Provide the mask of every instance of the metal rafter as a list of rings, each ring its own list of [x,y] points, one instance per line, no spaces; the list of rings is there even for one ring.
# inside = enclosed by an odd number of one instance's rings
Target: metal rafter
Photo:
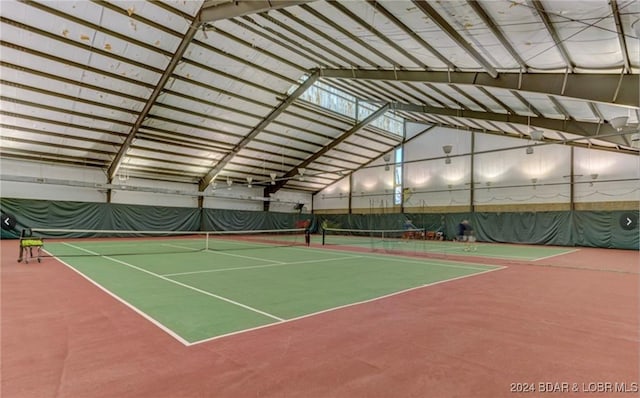
[[[527,72],[529,68],[525,61],[523,60],[515,49],[511,44],[505,37],[500,29],[493,20],[486,12],[477,0],[467,0],[468,5],[470,6],[489,28],[497,39],[498,39],[503,46],[520,66],[523,72]]]
[[[359,53],[355,53],[352,48],[349,47],[336,40],[331,36],[307,22],[285,10],[278,10],[278,12],[312,32],[316,34],[328,42],[342,49],[347,54],[349,54],[353,57],[359,59],[369,65],[374,67],[376,66],[375,62],[367,58]],[[323,50],[339,59],[343,60],[348,65],[352,65],[354,64],[353,60],[350,60],[342,55],[331,49],[316,42],[315,40],[307,39]],[[295,34],[300,35],[300,32]]]
[[[374,35],[401,54],[410,60],[416,65],[421,67],[428,70],[428,66],[404,49],[399,46],[392,40],[378,31],[377,29],[349,10],[348,8],[337,2],[329,2],[326,4],[329,4],[336,8],[363,27],[374,34]],[[367,45],[370,50],[378,51],[375,49],[368,45]],[[393,64],[396,64],[390,59],[386,59]],[[359,39],[358,40],[364,44],[368,44]]]
[[[423,105],[398,103],[394,105],[395,109],[410,112],[426,113],[432,115],[439,115],[453,117],[492,121],[499,122],[519,124],[578,135],[586,137],[595,137],[599,134],[610,137],[610,141],[614,143],[621,144],[619,134],[609,125],[603,125],[600,129],[598,123],[570,120],[563,120],[540,117],[530,118],[526,116],[464,110],[432,107]]]
[[[325,56],[315,51],[304,44],[299,42],[297,43],[290,37],[288,37],[279,32],[274,30],[263,24],[257,23],[252,17],[244,16],[242,20],[234,19],[228,21],[259,36],[261,36],[282,47],[305,58],[309,59],[314,63],[321,67],[327,67],[330,63],[334,66],[339,66],[337,63],[327,60]]]
[[[491,99],[507,111],[507,113],[512,114],[516,114],[516,112],[510,107],[494,95],[488,90],[484,87],[480,86],[481,87],[477,87],[482,93]]]
[[[197,32],[198,26],[192,23],[189,27],[168,65],[148,99],[124,142],[108,168],[107,176],[110,183],[116,175],[123,161],[124,156],[131,145],[138,131],[149,114],[151,109],[180,61],[192,39]]]
[[[489,75],[494,78],[498,78],[498,73],[495,67],[488,61],[459,34],[457,29],[452,26],[429,4],[423,0],[414,0],[413,3],[423,12],[431,18],[453,41],[467,52],[478,64],[482,66]]]
[[[470,72],[397,71],[392,70],[334,69],[321,69],[321,77],[328,79],[333,78],[359,80],[389,80],[430,83],[445,83],[464,84],[562,96],[590,101],[640,107],[640,76],[636,74],[576,74],[554,73],[529,73],[525,74],[509,73],[502,73],[495,79],[484,73]]]
[[[612,15],[615,21],[617,33],[624,64],[624,73],[631,73],[631,67],[629,59],[629,55],[626,43],[624,31],[622,22],[620,16],[619,8],[616,0],[610,0],[609,4],[610,4],[612,11]]]
[[[378,11],[419,44],[431,53],[447,66],[448,70],[458,70],[457,66],[444,56],[407,26],[405,24],[386,9],[383,4],[375,0],[365,0],[377,11]]]
[[[392,65],[395,65],[395,61],[377,49],[367,43],[363,40],[358,37],[353,35],[348,29],[344,28],[333,21],[313,8],[307,5],[303,5],[301,8],[337,31],[341,33],[380,58]],[[335,42],[339,42],[335,38],[334,39]],[[380,65],[375,65],[376,67],[380,67]],[[328,4],[332,4],[331,2]]]
[[[264,12],[274,9],[283,8],[303,4],[314,0],[280,0],[276,1],[266,0],[235,0],[222,3],[215,1],[205,1],[202,6],[201,10],[196,19],[196,22],[201,23],[211,22]]]
[[[540,17],[546,28],[548,32],[554,41],[556,47],[560,53],[565,62],[568,69],[571,73],[575,73],[575,65],[571,59],[568,52],[564,46],[563,42],[560,38],[552,22],[543,5],[540,0],[531,0],[531,2]]]
[[[248,144],[273,121],[292,103],[310,87],[318,78],[318,71],[316,71],[308,77],[293,93],[288,96],[246,136],[222,159],[218,163],[215,167],[208,172],[206,176],[202,178],[199,184],[199,190],[204,191],[207,187],[215,178],[215,177],[236,154],[238,152]]]
[[[511,94],[515,96],[518,100],[526,106],[529,111],[534,113],[537,117],[543,117],[544,115],[534,106],[516,90],[511,90]]]
[[[563,115],[563,117],[567,120],[574,119],[571,115],[557,98],[553,96],[548,96],[548,97],[554,105],[556,109],[559,113]]]
[[[362,121],[358,123],[353,127],[342,134],[337,138],[301,163],[294,168],[290,170],[278,181],[274,185],[270,185],[266,188],[264,193],[265,197],[268,197],[270,193],[275,193],[287,183],[288,179],[297,176],[299,168],[305,168],[310,164],[341,143],[361,129],[368,125],[391,109],[391,104],[386,103]]]

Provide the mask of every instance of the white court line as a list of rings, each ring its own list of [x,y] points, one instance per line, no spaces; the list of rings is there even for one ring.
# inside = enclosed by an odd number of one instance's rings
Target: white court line
[[[181,337],[172,330],[166,327],[161,323],[139,309],[122,298],[116,295],[92,279],[61,259],[46,251],[44,251],[64,265],[72,270],[107,294],[150,322],[157,327],[184,345],[188,347],[191,343]]]
[[[361,301],[327,309],[285,320],[283,322],[268,324],[225,334],[189,343],[188,346],[204,343],[230,336],[252,331],[289,323],[306,318],[334,311],[359,305],[373,302],[416,290],[449,282],[500,270],[507,268],[508,267],[497,267],[497,268],[486,270],[471,274],[434,282],[406,289],[385,295]]]
[[[327,262],[334,261],[343,260],[362,257],[363,256],[350,256],[348,257],[343,257],[326,259],[314,260],[310,260],[294,262],[286,262],[274,264],[267,264],[251,266],[238,267],[206,270],[185,272],[166,274],[161,275],[163,276],[174,276],[194,274],[220,272],[238,270],[250,269],[282,266],[289,265],[322,262]]]
[[[268,313],[219,295],[214,294],[180,282],[171,279],[125,262],[108,256],[101,255],[98,253],[64,242],[62,243],[78,250],[84,251],[93,255],[96,255],[106,259],[129,267],[156,277],[166,281],[186,288],[200,293],[229,303],[249,310],[279,321],[284,321],[284,319]]]
[[[279,264],[284,264],[283,262],[272,260],[256,257],[240,255],[236,254],[228,253],[221,251],[208,250],[204,250],[204,252],[206,252],[225,255],[229,256],[242,258],[254,260],[263,261]],[[164,245],[166,246],[184,249],[189,249],[195,251],[203,251],[200,249],[195,249],[184,246],[169,244]]]
[[[480,272],[430,283],[362,301],[332,308],[312,313],[289,319],[282,319],[225,298],[167,278],[116,259],[87,250],[65,242],[62,243],[66,245],[82,251],[84,251],[127,266],[149,274],[159,278],[199,292],[263,314],[278,320],[279,322],[241,330],[193,342],[189,342],[147,314],[143,312],[125,300],[114,294],[69,264],[54,256],[60,262],[71,269],[118,301],[122,303],[146,319],[172,337],[186,346],[190,346],[242,333],[265,328],[284,323],[291,322],[309,317],[342,309],[383,299],[411,291],[452,281],[495,271],[501,270],[508,267],[496,267],[491,269],[467,267],[456,267],[477,270],[482,270]],[[313,250],[318,252],[327,250],[335,252],[344,253],[340,250],[324,249],[302,248],[291,247],[298,250]],[[397,261],[420,264],[425,264],[421,261],[399,260],[397,258],[393,261]],[[368,258],[380,258],[380,256],[372,255],[370,256],[348,256],[347,258],[363,257]],[[430,265],[434,265],[446,267],[452,266],[445,264],[437,264],[427,263]]]
[[[568,251],[565,252],[552,255],[539,258],[531,261],[539,261],[544,259],[548,259],[550,258],[559,256],[576,252],[580,250],[581,249],[576,249]]]

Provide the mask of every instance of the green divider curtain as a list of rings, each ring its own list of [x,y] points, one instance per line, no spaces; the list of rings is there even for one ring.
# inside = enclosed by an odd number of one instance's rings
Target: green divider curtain
[[[62,229],[186,231],[213,230],[262,230],[295,228],[308,225],[313,233],[321,223],[326,223],[329,227],[357,229],[402,229],[406,219],[410,219],[417,227],[435,231],[443,225],[447,239],[454,239],[459,222],[466,218],[473,226],[477,237],[480,241],[572,246],[585,246],[609,248],[639,249],[640,236],[637,225],[632,231],[624,229],[620,219],[630,212],[620,211],[589,211],[496,213],[400,214],[339,214],[315,216],[311,214],[215,209],[205,209],[81,202],[0,198],[1,211],[14,215],[17,220],[17,232],[2,231],[2,238],[16,238],[22,228],[51,228]],[[71,237],[91,236],[83,233],[64,236]]]

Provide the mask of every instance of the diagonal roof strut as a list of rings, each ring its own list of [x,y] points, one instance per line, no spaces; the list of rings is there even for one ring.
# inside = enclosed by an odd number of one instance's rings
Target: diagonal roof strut
[[[379,108],[365,119],[358,123],[350,129],[346,131],[334,140],[314,154],[298,165],[290,170],[283,176],[274,185],[270,185],[265,188],[264,196],[268,197],[270,193],[275,193],[284,186],[289,179],[296,176],[299,168],[305,168],[310,164],[335,147],[360,130],[368,125],[392,108],[390,103],[386,103]]]

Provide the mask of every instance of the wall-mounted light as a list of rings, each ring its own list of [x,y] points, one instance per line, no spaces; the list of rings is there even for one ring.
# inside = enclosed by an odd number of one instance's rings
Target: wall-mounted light
[[[452,145],[444,145],[442,148],[446,156],[445,160],[445,164],[451,164],[451,160],[448,155],[451,153],[452,149]]]
[[[383,156],[383,160],[384,160],[386,164],[385,165],[385,171],[389,171],[390,169],[389,163],[391,159],[391,155],[388,153]]]

